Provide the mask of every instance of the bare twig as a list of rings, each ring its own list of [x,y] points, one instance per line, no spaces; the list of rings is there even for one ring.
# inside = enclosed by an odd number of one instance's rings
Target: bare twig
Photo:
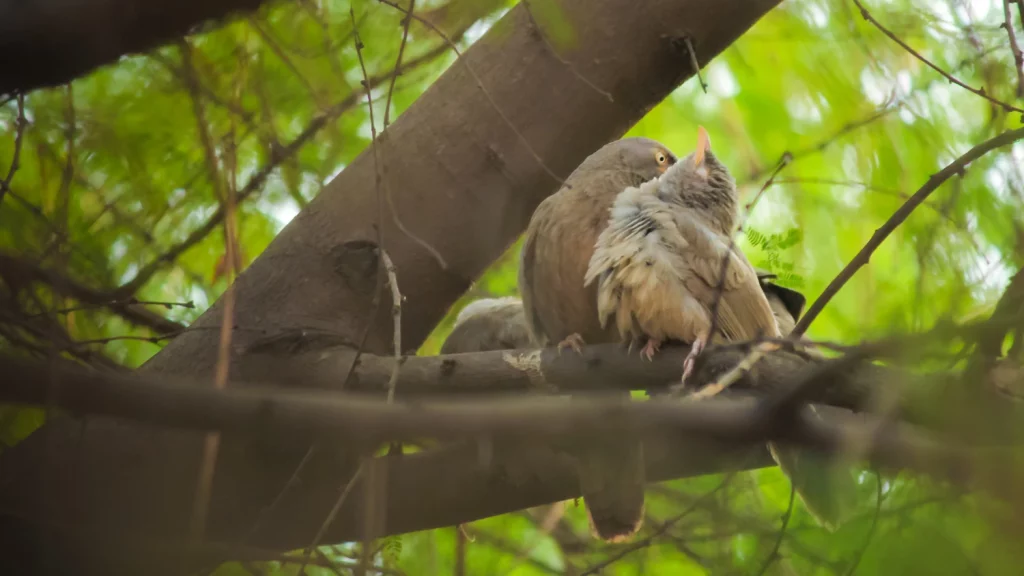
[[[279,58],[298,80],[301,85],[306,89],[318,109],[324,110],[326,106],[321,95],[301,72],[290,58],[280,46],[276,40],[263,28],[255,17],[250,15],[247,20],[253,30],[255,30],[260,37],[275,55]]]
[[[702,76],[701,70],[691,38],[688,36],[684,36],[683,40],[686,45],[691,65],[702,89],[702,90],[706,95],[708,87]]]
[[[285,146],[275,151],[270,161],[256,172],[238,192],[236,202],[240,204],[261,190],[268,177],[285,161],[293,156],[331,122],[359,102],[361,93],[353,92],[332,106],[325,112],[315,117],[298,136]],[[183,240],[170,248],[139,269],[138,273],[133,278],[117,289],[117,295],[122,296],[134,294],[148,282],[158,271],[174,262],[185,252],[202,241],[220,225],[226,215],[222,205],[210,218]],[[445,52],[447,47],[442,44],[408,63],[406,67],[411,68],[432,60]],[[374,76],[368,83],[371,88],[387,80],[390,76]]]
[[[133,298],[122,300],[112,300],[108,302],[88,303],[79,306],[69,307],[59,309],[43,311],[29,316],[30,318],[39,316],[60,315],[81,311],[114,306],[151,305],[161,306],[168,309],[175,307],[180,307],[190,309],[195,309],[195,305],[193,301],[183,302],[159,301],[152,301],[140,300]]]
[[[200,140],[204,150],[210,182],[225,213],[224,223],[226,268],[225,273],[229,284],[223,297],[224,314],[220,332],[217,364],[215,368],[214,389],[219,390],[226,388],[229,374],[231,343],[235,300],[232,279],[233,274],[238,272],[234,251],[237,247],[235,227],[235,204],[236,188],[234,162],[234,135],[235,127],[233,117],[229,134],[230,143],[225,154],[226,174],[221,170],[210,132],[191,56],[191,47],[185,39],[181,43],[183,69],[192,100]],[[190,543],[194,545],[202,541],[204,533],[220,441],[220,432],[209,432],[205,439],[189,531]],[[245,73],[245,56],[239,59],[242,64],[236,83],[235,104],[239,101],[241,75]]]
[[[585,569],[579,576],[587,576],[600,573],[604,569],[628,555],[638,550],[648,547],[659,537],[663,535],[676,524],[688,516],[706,501],[727,486],[738,472],[734,470],[727,473],[721,482],[713,489],[703,494],[680,513],[660,524],[653,533],[623,548],[605,560]]]
[[[712,397],[720,393],[738,381],[753,368],[753,366],[767,354],[781,348],[780,344],[772,341],[765,341],[754,346],[747,356],[715,382],[704,387],[685,397],[689,401],[697,401]],[[676,389],[681,391],[683,385],[676,385]]]
[[[537,31],[538,37],[544,42],[550,53],[572,73],[576,78],[599,94],[603,96],[610,102],[615,102],[611,93],[598,87],[579,72],[572,63],[562,57],[548,39],[532,12],[529,0],[522,0],[521,4],[524,8],[533,26]],[[698,69],[697,74],[701,74]]]
[[[880,474],[876,470],[876,501],[871,523],[863,545],[858,550],[854,558],[844,576],[853,576],[862,558],[875,534],[881,514],[881,508],[883,496],[882,491],[882,479]]]
[[[403,357],[401,345],[401,308],[402,298],[397,281],[397,271],[392,261],[384,249],[380,247],[380,254],[388,280],[393,303],[392,311],[393,323],[393,339],[394,367],[388,383],[387,403],[393,403]]]
[[[401,64],[408,38],[410,24],[412,19],[410,15],[414,12],[415,0],[410,0],[408,9],[406,15],[401,21],[403,29],[400,45],[393,72],[392,73],[385,106],[383,124],[383,130],[389,126],[391,104],[397,78],[401,73]],[[355,31],[356,24],[354,21],[353,26]]]
[[[863,18],[868,21],[877,28],[885,35],[898,44],[910,54],[946,78],[949,82],[957,85],[983,98],[1007,111],[1014,111],[1024,114],[1024,109],[1016,107],[992,97],[983,88],[976,89],[961,81],[926,58],[916,51],[872,16],[860,0],[852,0],[860,11]]]
[[[495,101],[480,79],[451,38],[430,21],[416,14],[404,9],[395,2],[388,0],[377,0],[378,2],[389,6],[415,19],[430,29],[443,39],[450,48],[456,55],[459,62],[464,66],[494,110],[502,120],[524,145],[527,150],[541,168],[553,179],[559,184],[563,184],[563,179],[553,172],[547,165],[525,137],[515,126]]]
[[[1010,8],[1011,0],[1004,0],[1004,21],[1002,25],[1005,29],[1008,35],[1010,48],[1012,53],[1015,65],[1017,78],[1017,98],[1024,98],[1024,54],[1018,44],[1014,30]],[[1019,8],[1022,6],[1018,3]]]
[[[64,274],[39,266],[36,262],[0,252],[0,277],[10,284],[16,284],[26,282],[38,282],[53,286],[58,284],[64,287],[66,294],[84,303],[98,305],[109,308],[115,313],[134,324],[151,328],[162,333],[179,333],[185,326],[145,309],[141,309],[120,303],[122,299],[111,293],[91,288]]]
[[[18,115],[16,121],[14,148],[11,164],[6,177],[0,181],[0,205],[1,207],[5,195],[10,188],[10,184],[20,165],[20,154],[22,149],[24,133],[28,123],[25,116],[24,97],[23,93],[18,92],[17,97]]]
[[[303,562],[298,570],[297,574],[304,574],[305,567],[314,549],[317,548],[328,530],[335,520],[344,503],[367,465],[364,460],[356,470],[351,478],[348,480],[313,540],[303,551]]]
[[[795,501],[795,486],[790,479],[790,493],[787,508],[782,517],[782,523],[772,549],[758,573],[758,576],[763,576],[772,565],[778,560],[780,548],[783,541],[789,524],[791,519]]]
[[[878,228],[860,251],[826,288],[820,296],[816,299],[796,325],[790,335],[793,339],[801,337],[832,298],[860,268],[867,264],[871,256],[881,243],[922,203],[942,184],[952,176],[962,174],[970,163],[996,148],[1010,144],[1024,137],[1024,127],[1001,134],[974,147],[934,175],[893,214],[888,221]]]

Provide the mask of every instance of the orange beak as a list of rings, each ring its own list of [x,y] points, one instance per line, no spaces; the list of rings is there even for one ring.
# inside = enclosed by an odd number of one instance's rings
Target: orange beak
[[[702,165],[704,161],[706,152],[710,150],[710,141],[709,136],[706,130],[703,126],[698,126],[698,137],[697,148],[694,157],[694,164],[698,167]]]

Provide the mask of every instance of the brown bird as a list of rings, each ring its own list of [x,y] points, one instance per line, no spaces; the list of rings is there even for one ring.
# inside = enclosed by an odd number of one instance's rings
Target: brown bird
[[[441,348],[441,354],[464,353],[532,347],[530,335],[526,322],[522,303],[518,298],[506,297],[502,298],[475,300],[461,310],[450,333]]]
[[[683,379],[691,372],[694,360],[708,341],[742,341],[765,337],[781,338],[780,325],[790,332],[803,305],[803,296],[770,284],[762,284],[763,273],[759,274],[730,239],[737,219],[738,198],[733,178],[711,151],[708,134],[699,127],[697,149],[654,180],[622,191],[612,205],[608,225],[599,237],[586,274],[585,284],[598,286],[598,309],[602,327],[612,318],[620,336],[635,341],[646,339],[643,352],[649,359],[666,339],[693,343],[684,366]],[[844,513],[841,484],[846,478],[827,461],[812,454],[769,443],[770,451],[814,515],[826,525],[832,525]],[[724,279],[720,279],[723,260],[728,263]],[[718,297],[717,319],[711,318]]]
[[[604,326],[611,317],[620,335],[635,341],[646,339],[643,352],[649,359],[666,339],[693,343],[684,367],[684,379],[691,372],[694,360],[709,339],[731,341],[780,336],[779,327],[753,267],[730,240],[737,218],[738,198],[733,177],[712,152],[706,130],[698,128],[698,148],[655,180],[624,190],[613,203],[608,225],[599,237],[585,277],[586,285],[596,284],[600,323]],[[724,279],[720,279],[722,264],[729,260]],[[717,297],[717,319],[711,319]]]
[[[520,263],[519,286],[531,335],[539,347],[558,342],[560,348],[570,346],[577,350],[584,343],[619,342],[621,337],[613,330],[604,328],[598,314],[596,287],[584,285],[584,276],[598,237],[607,225],[609,209],[620,192],[658,177],[676,162],[676,158],[666,147],[655,141],[643,138],[627,138],[608,144],[587,158],[568,178],[561,189],[540,204],[533,215],[527,230]],[[645,479],[642,446],[639,442],[610,436],[600,438],[575,453],[581,489],[594,532],[604,540],[617,541],[632,536],[642,523]],[[616,393],[627,400],[629,395]]]

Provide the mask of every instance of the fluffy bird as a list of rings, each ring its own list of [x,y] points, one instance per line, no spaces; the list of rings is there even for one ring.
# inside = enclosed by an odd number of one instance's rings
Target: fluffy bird
[[[441,354],[463,353],[531,347],[530,333],[526,324],[523,305],[519,299],[511,297],[500,298],[475,300],[462,309],[457,317],[454,327],[441,348]]]
[[[707,131],[700,127],[696,151],[674,165],[658,178],[624,190],[613,202],[607,227],[599,236],[585,276],[585,285],[597,285],[597,307],[602,327],[611,319],[620,336],[635,341],[646,340],[642,353],[650,359],[664,340],[676,340],[693,344],[684,366],[684,380],[692,369],[695,358],[710,339],[734,341],[780,336],[778,324],[753,267],[730,240],[737,218],[738,198],[734,180],[725,166],[712,153]],[[723,262],[728,260],[724,278],[720,278]],[[717,319],[711,319],[717,297]]]
[[[791,331],[804,303],[802,295],[766,282],[772,275],[756,271],[730,239],[737,219],[738,199],[735,183],[726,167],[713,155],[706,130],[699,127],[697,149],[651,181],[624,190],[613,202],[607,226],[598,238],[585,278],[585,285],[597,286],[597,305],[601,326],[612,325],[622,338],[632,341],[646,340],[642,353],[650,359],[664,340],[674,340],[693,343],[683,370],[683,380],[692,371],[694,360],[708,341],[742,341],[765,337],[779,337]],[[844,477],[826,460],[809,453],[769,444],[770,451],[818,521],[833,527],[844,510],[840,487]],[[717,297],[717,319],[712,317]],[[723,261],[728,264],[722,279]]]
[[[580,345],[621,341],[616,332],[603,326],[598,314],[596,286],[585,286],[584,277],[598,238],[607,225],[609,209],[622,190],[640,185],[664,174],[677,160],[670,150],[658,142],[644,138],[627,138],[607,144],[587,158],[569,177],[559,191],[540,203],[529,223],[521,256],[519,282],[528,327],[535,342],[541,346],[556,343],[579,350]],[[610,436],[591,439],[593,443],[574,452],[581,489],[593,531],[604,540],[621,541],[634,535],[643,521],[645,473],[641,443]],[[629,394],[617,393],[626,401]]]

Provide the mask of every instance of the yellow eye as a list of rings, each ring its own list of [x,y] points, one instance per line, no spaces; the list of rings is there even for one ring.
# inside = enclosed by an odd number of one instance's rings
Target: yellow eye
[[[656,152],[655,157],[657,162],[660,166],[664,166],[668,162],[668,158],[665,153],[658,151],[660,152]]]

